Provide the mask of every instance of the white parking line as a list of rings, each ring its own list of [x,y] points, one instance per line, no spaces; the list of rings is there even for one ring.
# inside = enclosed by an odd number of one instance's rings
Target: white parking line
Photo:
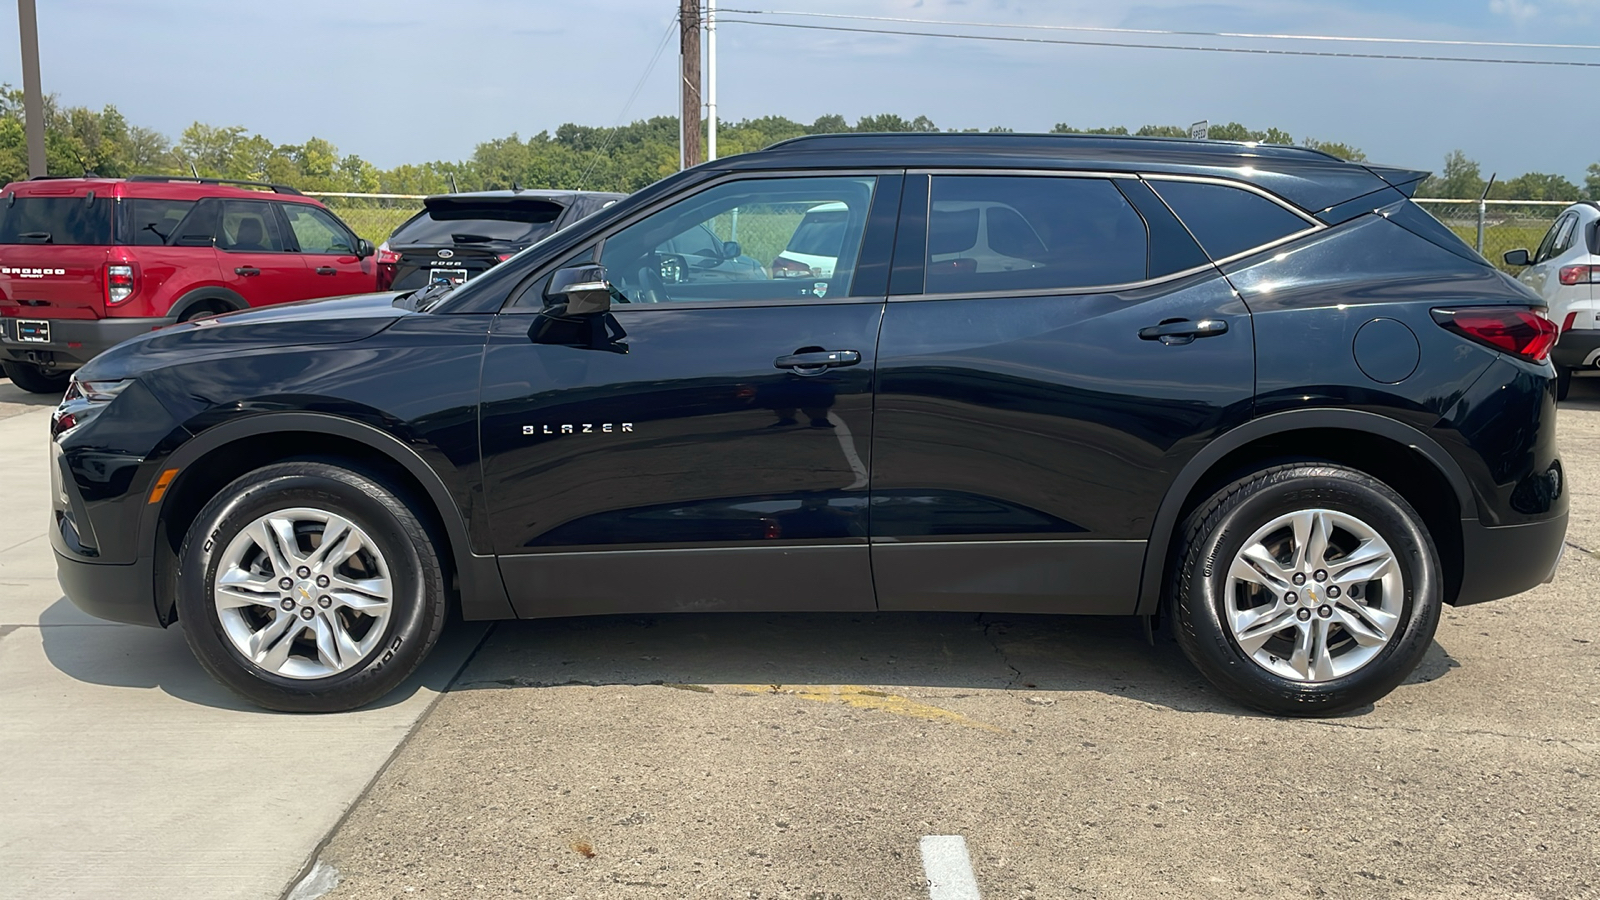
[[[920,841],[920,849],[925,875],[929,883],[929,900],[980,900],[979,894],[964,838],[960,836],[931,835],[922,837]]]

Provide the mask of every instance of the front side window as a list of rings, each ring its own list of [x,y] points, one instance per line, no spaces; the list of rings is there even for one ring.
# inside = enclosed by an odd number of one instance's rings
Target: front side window
[[[145,198],[134,198],[128,201],[129,212],[127,223],[131,233],[127,242],[138,246],[158,246],[172,243],[178,227],[196,204],[192,201]]]
[[[222,249],[235,252],[281,252],[286,249],[276,219],[269,204],[261,201],[226,200],[223,205],[221,227],[216,244]]]
[[[300,204],[284,204],[282,208],[302,253],[354,255],[355,251],[352,239],[346,230],[328,213],[318,208]]]
[[[1148,235],[1143,219],[1110,179],[1031,176],[934,176],[931,188],[925,287],[927,294],[1086,288],[1139,282],[1147,277]]]
[[[644,218],[605,239],[600,261],[622,302],[641,303],[772,300],[799,301],[847,296],[876,182],[874,177],[786,177],[735,181],[709,188]],[[837,221],[821,224],[815,216],[824,213]]]
[[[1567,214],[1559,220],[1554,228],[1555,237],[1548,251],[1548,258],[1555,258],[1567,252],[1572,247],[1577,219],[1575,215]]]
[[[1313,227],[1308,221],[1277,203],[1251,191],[1215,183],[1160,180],[1151,180],[1150,185],[1186,226],[1213,260],[1219,260],[1261,247]]]

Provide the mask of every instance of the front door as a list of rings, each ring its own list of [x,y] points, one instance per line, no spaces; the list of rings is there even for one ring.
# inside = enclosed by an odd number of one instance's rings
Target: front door
[[[1158,505],[1181,466],[1218,431],[1249,418],[1253,391],[1253,349],[1249,313],[1170,211],[1136,178],[987,175],[908,176],[891,295],[882,329],[872,466],[871,555],[881,609],[940,609],[1126,614],[1134,612],[1144,551]]]
[[[300,294],[307,298],[348,295],[373,292],[377,289],[376,262],[370,257],[362,257],[357,253],[359,239],[329,212],[318,207],[300,203],[281,203],[277,206],[282,213],[295,249],[301,258],[303,268]]]
[[[496,319],[484,363],[481,428],[486,497],[503,574],[519,616],[744,609],[797,610],[871,610],[874,603],[866,540],[872,426],[872,381],[887,278],[887,240],[871,241],[867,228],[892,229],[899,179],[867,176],[745,179],[721,182],[633,221],[605,237],[598,257],[614,287],[612,311],[602,321],[554,318],[545,307],[546,277],[526,287]],[[769,268],[811,206],[841,202],[850,210],[850,227],[840,235],[840,264],[829,278],[773,279]],[[672,249],[709,231],[716,236],[718,258],[740,264],[706,267]],[[571,260],[593,260],[593,247]]]

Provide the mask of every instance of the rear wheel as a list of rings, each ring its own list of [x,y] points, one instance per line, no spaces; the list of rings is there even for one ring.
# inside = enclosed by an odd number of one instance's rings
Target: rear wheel
[[[202,665],[217,679],[258,705],[285,711],[338,711],[362,706],[388,693],[416,669],[439,636],[446,613],[441,562],[424,526],[395,490],[365,474],[318,461],[272,465],[240,477],[217,495],[201,513],[187,535],[180,556],[177,605],[187,640]]]
[[[19,388],[32,393],[60,395],[64,393],[70,380],[70,371],[46,370],[36,364],[7,361],[0,361],[0,367],[8,378]]]
[[[1174,594],[1180,646],[1200,670],[1227,695],[1244,704],[1278,715],[1331,715],[1370,703],[1387,694],[1415,668],[1429,645],[1438,622],[1442,580],[1436,551],[1419,516],[1399,494],[1366,474],[1335,465],[1300,463],[1260,471],[1219,491],[1189,517]]]

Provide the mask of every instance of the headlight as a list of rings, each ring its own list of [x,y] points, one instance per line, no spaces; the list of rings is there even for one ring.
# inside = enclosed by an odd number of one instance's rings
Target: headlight
[[[52,438],[59,439],[92,420],[124,390],[133,383],[133,379],[90,381],[80,381],[74,376],[71,380],[62,401],[53,413],[51,429]]]

